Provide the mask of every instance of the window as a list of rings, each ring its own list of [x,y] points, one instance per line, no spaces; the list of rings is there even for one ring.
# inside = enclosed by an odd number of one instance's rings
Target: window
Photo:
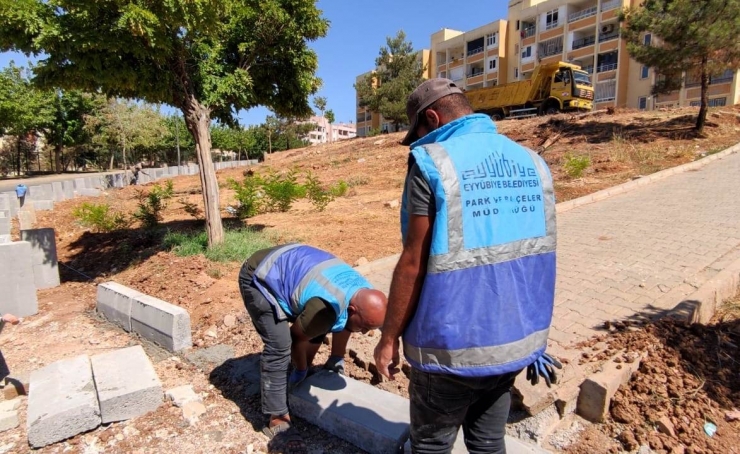
[[[645,46],[650,46],[651,44],[651,39],[652,37],[650,33],[646,33],[643,40]]]
[[[517,31],[520,30],[520,22],[518,19],[516,22],[516,29]]]
[[[546,30],[549,30],[558,26],[558,10],[556,9],[546,13]]]
[[[641,110],[646,110],[647,108],[647,97],[643,96],[638,98],[638,108]]]
[[[714,84],[730,82],[733,80],[735,73],[732,69],[728,69],[723,72],[719,74],[710,76],[710,84]]]
[[[722,107],[726,106],[726,102],[727,98],[723,97],[724,98],[718,98],[710,99],[708,102],[708,106],[711,107]]]
[[[486,39],[486,43],[488,47],[496,45],[497,41],[497,34],[495,33],[491,34],[488,34]]]
[[[647,79],[649,76],[649,67],[643,65],[641,68],[641,74],[640,78],[643,79]]]
[[[497,60],[495,59],[490,59],[488,62],[488,67],[489,71],[495,70],[497,65]]]
[[[539,55],[545,57],[560,54],[563,52],[563,37],[561,36],[539,43]]]
[[[524,59],[532,57],[532,46],[528,46],[522,50],[521,54],[521,58]]]

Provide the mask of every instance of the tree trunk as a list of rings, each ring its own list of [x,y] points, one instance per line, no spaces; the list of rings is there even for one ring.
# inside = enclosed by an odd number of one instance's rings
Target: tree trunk
[[[61,143],[57,143],[55,146],[54,153],[54,171],[57,173],[62,173],[62,156],[63,148]]]
[[[115,154],[113,150],[111,150],[111,156],[109,164],[109,169],[111,172],[114,168],[114,160]],[[125,167],[124,170],[126,169]]]
[[[708,110],[708,100],[709,78],[708,70],[707,69],[708,57],[704,56],[701,63],[701,97],[700,108],[695,127],[696,130],[699,135],[703,135],[703,129],[706,121]]]
[[[184,114],[186,125],[194,139],[196,146],[196,153],[199,165],[199,172],[203,194],[209,247],[214,246],[223,242],[224,236],[219,201],[219,188],[211,153],[210,120],[210,110],[198,102],[195,98],[191,97],[188,101],[188,107]]]

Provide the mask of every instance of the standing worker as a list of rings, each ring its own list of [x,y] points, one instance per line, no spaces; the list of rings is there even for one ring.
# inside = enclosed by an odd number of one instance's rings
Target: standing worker
[[[269,421],[263,432],[271,438],[271,447],[287,454],[307,453],[306,444],[298,432],[291,424],[287,402],[288,387],[293,387],[306,378],[308,370],[326,334],[332,332],[332,353],[324,367],[342,373],[347,343],[352,332],[366,333],[381,326],[386,312],[387,299],[383,293],[373,289],[370,283],[351,267],[328,252],[309,246],[298,244],[289,244],[259,251],[244,262],[239,275],[240,292],[252,321],[264,344],[261,360],[261,392],[263,413],[269,416]],[[292,357],[293,371],[287,376]]]
[[[425,81],[409,96],[406,109],[411,128],[401,144],[412,145],[401,209],[403,249],[392,280],[386,317],[374,356],[379,372],[391,379],[399,363],[399,336],[403,335],[404,355],[412,367],[409,387],[411,411],[411,441],[413,453],[450,453],[461,424],[470,453],[505,453],[505,427],[510,405],[510,389],[517,374],[529,365],[528,377],[536,384],[541,374],[548,384],[556,379],[553,367],[563,366],[544,354],[554,303],[556,230],[553,182],[545,162],[536,154],[499,134],[489,116],[474,114],[467,99],[451,80],[438,78]]]

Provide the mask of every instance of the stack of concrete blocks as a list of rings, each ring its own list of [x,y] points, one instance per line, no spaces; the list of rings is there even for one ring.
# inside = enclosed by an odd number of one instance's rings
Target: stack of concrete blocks
[[[0,243],[0,283],[2,283],[2,292],[0,292],[0,313],[10,313],[20,317],[24,317],[36,314],[38,310],[38,303],[32,262],[33,250],[31,243],[24,241],[16,242]]]
[[[55,230],[51,228],[46,228],[42,229],[37,229],[21,230],[21,241],[28,242],[31,246],[31,263],[36,289],[44,289],[58,287],[60,284],[55,236]]]
[[[34,448],[40,448],[94,429],[101,424],[133,418],[157,409],[163,401],[163,389],[152,365],[141,346],[136,346],[89,357],[85,355],[59,361],[33,372],[31,376],[28,403],[27,431],[29,444]]]
[[[173,352],[181,351],[192,347],[192,338],[189,313],[184,309],[114,282],[107,282],[98,286],[96,308],[105,318],[129,332],[133,332]]]

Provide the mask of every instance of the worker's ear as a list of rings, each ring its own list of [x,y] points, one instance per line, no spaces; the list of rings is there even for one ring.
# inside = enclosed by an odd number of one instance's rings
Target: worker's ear
[[[441,118],[437,112],[431,109],[426,109],[424,113],[425,113],[425,117],[426,123],[429,127],[430,131],[436,129],[440,126],[441,122]]]
[[[348,316],[350,316],[356,313],[357,312],[357,308],[355,307],[354,303],[350,303],[347,310],[348,310]]]

